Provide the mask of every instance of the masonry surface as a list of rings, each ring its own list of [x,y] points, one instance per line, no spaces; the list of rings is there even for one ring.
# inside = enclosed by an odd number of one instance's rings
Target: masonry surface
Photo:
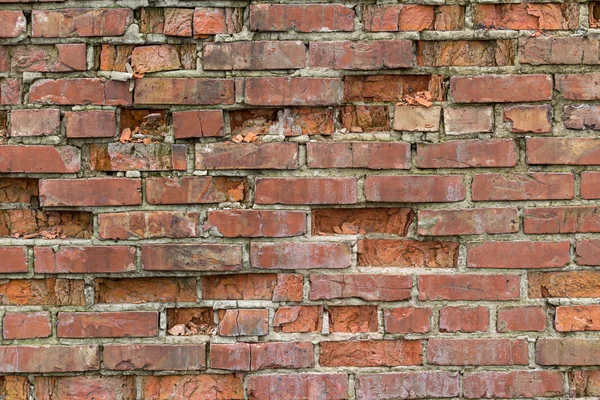
[[[0,398],[8,400],[344,400],[524,398],[600,398],[600,140],[600,3],[582,1],[509,3],[449,1],[250,2],[233,0],[0,0]]]

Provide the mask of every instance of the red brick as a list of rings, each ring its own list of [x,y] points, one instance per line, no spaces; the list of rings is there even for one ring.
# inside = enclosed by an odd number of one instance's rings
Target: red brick
[[[556,268],[566,267],[570,261],[570,241],[552,242],[510,241],[504,242],[486,242],[469,244],[467,255],[467,266],[470,268],[507,268],[511,269]]]
[[[481,307],[445,307],[440,309],[439,320],[439,328],[440,332],[462,332],[466,333],[481,332],[487,331],[489,326],[489,311],[487,307],[479,306]]]
[[[309,168],[357,168],[380,169],[410,169],[410,144],[404,143],[381,142],[377,143],[349,142],[309,142],[306,147],[307,149],[307,164]]]
[[[564,394],[564,374],[560,371],[540,371],[480,372],[465,374],[463,386],[464,396],[468,398],[511,398],[550,397],[559,396]]]
[[[10,247],[0,247],[0,257],[2,260],[2,265],[0,265],[0,273],[15,273],[26,272],[28,271],[27,248],[23,247],[12,246]]]
[[[298,169],[298,147],[297,143],[243,143],[238,144],[231,142],[224,142],[222,143],[198,144],[195,149],[195,168],[200,170],[255,169]]]
[[[576,306],[560,306],[556,308],[555,329],[560,332],[591,331],[596,331],[600,330],[600,306],[596,305],[580,305]]]
[[[596,172],[587,171],[583,171],[581,174],[581,197],[584,199],[595,199],[600,198],[600,193],[597,189],[600,184],[600,173]]]
[[[574,370],[569,372],[569,384],[571,397],[585,397],[600,396],[600,371],[596,370]]]
[[[255,41],[253,42],[209,43],[204,46],[203,53],[203,65],[205,70],[261,70],[284,69],[297,69],[305,67],[306,59],[306,48],[303,42],[299,41]]]
[[[534,331],[543,332],[546,327],[546,313],[543,307],[515,307],[511,308],[506,308],[498,310],[497,323],[498,332],[521,332]]]
[[[272,210],[243,210],[220,210],[208,211],[208,216],[203,228],[207,232],[213,230],[214,235],[228,237],[287,237],[303,235],[306,231],[306,216],[304,212],[298,211]]]
[[[417,150],[416,165],[420,168],[463,168],[486,167],[512,167],[516,166],[518,156],[516,147],[513,140],[467,140],[463,141],[455,140],[442,143],[432,144],[417,144]]]
[[[495,41],[483,40],[463,40],[433,41],[417,41],[417,64],[421,66],[433,66],[437,67],[444,66],[488,66],[493,67],[514,65],[514,42],[510,40],[499,40]]]
[[[520,298],[520,280],[518,275],[486,275],[462,274],[460,275],[420,275],[418,278],[419,300],[447,300],[454,301],[463,300],[467,301],[472,300],[487,300],[491,301],[506,300],[515,300]]]
[[[522,64],[564,64],[562,65],[598,64],[600,61],[598,57],[598,39],[590,37],[521,37],[518,42],[519,50],[519,62]]]
[[[192,375],[154,376],[145,376],[141,377],[141,390],[143,398],[161,400],[186,398],[192,400],[214,399],[221,400],[244,400],[243,376],[228,374],[194,374]]]
[[[201,244],[182,244],[146,245],[141,247],[141,262],[143,270],[158,271],[236,271],[241,269],[242,265],[242,246],[234,244],[213,244],[203,243]]]
[[[163,71],[167,71],[184,69],[188,69],[183,66],[180,59],[180,52],[184,48],[173,45],[151,45],[149,46],[138,46],[133,49],[131,56],[131,63],[134,73],[141,74]],[[195,59],[195,50],[191,56]]]
[[[176,144],[156,143],[147,144],[141,143],[110,143],[106,144],[91,144],[88,148],[90,165],[93,171],[155,171],[178,170],[185,170],[187,161],[187,145]]]
[[[148,278],[116,278],[112,279],[108,278],[95,278],[95,299],[96,303],[131,303],[138,304],[152,302],[196,302],[197,298],[196,291],[196,278],[170,278],[166,277]]]
[[[444,100],[445,96],[443,84],[444,78],[439,75],[348,75],[344,77],[344,101],[349,102],[393,102],[400,101],[404,95],[422,91],[429,91],[432,96],[432,101],[440,101]]]
[[[600,344],[600,340],[567,338],[563,339],[545,338],[539,338],[536,343],[536,362],[540,365],[577,366],[596,366],[598,363]]]
[[[139,212],[108,213],[98,214],[98,237],[101,239],[126,240],[132,238],[141,239],[167,237],[168,238],[174,238],[195,237],[199,235],[198,220],[198,213],[193,212],[165,211],[153,211],[145,212],[141,211]]]
[[[135,270],[136,251],[134,247],[118,246],[78,247],[70,246],[62,246],[58,249],[46,246],[34,248],[34,264],[36,273],[105,273],[128,272]]]
[[[465,200],[466,190],[462,176],[458,175],[431,176],[417,175],[405,175],[403,176],[367,176],[364,183],[365,196],[367,201],[378,202],[455,202]]]
[[[266,309],[235,309],[231,310],[220,310],[218,334],[222,336],[261,336],[269,334],[269,311]]]
[[[75,345],[61,346],[55,345],[53,346],[4,346],[0,347],[0,359],[5,360],[0,366],[0,373],[51,373],[82,372],[99,370],[100,364],[99,350],[97,345]]]
[[[418,210],[418,233],[421,235],[466,235],[485,234],[514,233],[519,232],[519,220],[516,208],[488,208],[484,209],[444,210]]]
[[[562,118],[565,128],[576,130],[583,130],[587,129],[598,130],[600,129],[600,107],[588,104],[578,104],[576,105],[566,105],[563,109],[563,116]]]
[[[302,342],[296,342],[294,343],[257,343],[251,345],[251,369],[255,370],[275,368],[306,368],[314,366],[314,347],[312,343]]]
[[[340,79],[334,78],[276,77],[254,78],[246,78],[245,89],[245,103],[249,105],[272,106],[318,106],[337,105],[341,103],[342,99],[342,83]]]
[[[384,239],[363,239],[358,241],[358,266],[388,266],[422,268],[455,268],[458,256],[458,243],[448,242]]]
[[[149,337],[158,335],[158,328],[159,316],[158,312],[152,311],[129,311],[127,312],[59,312],[57,319],[57,336],[67,338],[96,338],[100,337],[104,338],[131,337]]]
[[[576,247],[576,263],[579,265],[600,265],[600,242],[597,240],[578,240]]]
[[[91,178],[89,179],[46,179],[40,181],[40,204],[45,207],[68,206],[106,206],[141,205],[141,182],[139,179],[117,178]]]
[[[441,114],[441,107],[435,106],[427,108],[419,106],[404,105],[403,103],[398,103],[395,108],[393,130],[404,131],[436,132],[439,131]]]
[[[352,204],[357,202],[357,187],[355,178],[260,178],[256,180],[255,197],[255,204]]]
[[[223,369],[231,371],[250,371],[251,355],[251,344],[247,343],[224,344],[210,343],[210,360],[211,368],[218,369]]]
[[[282,368],[306,368],[314,366],[314,347],[312,343],[304,342],[267,342],[265,343],[259,343],[245,344],[241,343],[234,345],[211,344],[211,367],[220,369],[249,370],[255,371],[263,369]]]
[[[128,70],[127,64],[131,68],[131,58],[135,45],[117,45],[103,44],[101,47],[99,58],[100,57],[99,69],[102,71],[110,71],[127,72]]]
[[[172,113],[174,134],[176,139],[183,139],[203,137],[219,137],[224,135],[224,122],[222,110],[190,110],[188,111],[180,111]]]
[[[430,371],[422,372],[402,372],[367,374],[361,374],[356,376],[356,389],[357,399],[362,400],[375,400],[401,398],[406,399],[419,399],[455,397],[459,396],[459,376],[458,372]]]
[[[234,81],[230,79],[204,78],[144,78],[136,80],[134,102],[137,104],[170,104],[193,105],[213,105],[234,104]]]
[[[330,332],[360,333],[365,332],[378,332],[378,315],[377,306],[333,306],[328,307],[329,319],[329,328]]]
[[[250,31],[284,31],[293,30],[299,32],[321,32],[344,31],[352,31],[354,27],[354,19],[355,15],[352,9],[341,4],[252,4],[250,7]]]
[[[410,276],[403,275],[351,274],[338,275],[310,274],[310,287],[309,300],[322,300],[352,298],[358,298],[369,301],[397,301],[410,299],[412,287],[412,280]]]
[[[60,146],[56,147],[52,146],[35,145],[23,146],[4,145],[0,147],[0,172],[5,172],[16,173],[20,172],[27,173],[74,173],[80,171],[80,151],[76,147],[66,146]],[[44,160],[43,164],[38,160]]]
[[[422,364],[422,342],[418,340],[368,340],[366,341],[333,341],[321,342],[320,365],[326,367],[372,367],[385,366],[389,367],[394,366],[413,366]]]
[[[202,277],[202,298],[205,300],[257,300],[280,301],[301,301],[302,297],[303,283],[302,275],[290,274],[237,274],[235,275],[214,275]]]
[[[546,133],[552,131],[552,107],[548,105],[544,105],[540,106],[520,106],[508,107],[504,109],[504,120],[508,125],[511,132],[520,133],[526,132],[539,133]]]
[[[67,105],[128,105],[132,103],[132,95],[130,91],[128,82],[113,81],[94,78],[76,78],[74,79],[40,79],[35,81],[31,86],[29,92],[29,102],[34,103]]]
[[[0,281],[0,305],[14,305],[18,306],[29,305],[51,305],[78,306],[85,305],[84,290],[84,280],[78,280],[47,278],[49,279],[16,279]]]
[[[555,3],[515,3],[513,4],[477,4],[474,9],[473,21],[477,29],[500,29],[523,30],[550,30],[575,29],[578,27],[579,9],[576,4],[570,3],[561,4]]]
[[[2,78],[0,81],[0,105],[16,105],[21,103],[21,91],[22,87],[21,80],[14,78]]]
[[[390,124],[388,107],[386,106],[348,105],[350,106],[345,106],[340,109],[341,125],[349,132],[366,132],[389,131]]]
[[[574,206],[572,207],[534,208],[527,208],[524,212],[524,232],[530,234],[563,233],[591,233],[600,232],[600,208],[584,206]]]
[[[275,332],[288,333],[298,333],[321,332],[323,310],[322,306],[291,306],[289,307],[280,307],[276,310],[273,321],[273,328]]]
[[[239,201],[244,199],[247,188],[245,178],[221,177],[185,177],[163,178],[150,178],[146,179],[146,199],[149,204],[193,204],[216,203],[232,201]]]
[[[553,298],[557,297],[562,298],[593,298],[600,297],[600,289],[597,282],[600,278],[600,272],[588,270],[580,270],[578,271],[545,272],[529,273],[528,276],[529,298]]]
[[[429,339],[428,344],[427,360],[429,364],[438,365],[457,365],[466,366],[470,365],[475,366],[484,365],[488,366],[503,365],[511,366],[514,365],[528,365],[528,349],[527,340],[521,339]]]
[[[84,71],[87,69],[86,62],[86,44],[57,44],[55,45],[19,46],[13,46],[9,47],[11,70],[19,72],[59,72]]]
[[[390,32],[401,31],[446,30],[460,30],[464,28],[464,6],[453,5],[436,7],[423,5],[409,4],[384,4],[380,5],[368,5],[363,8],[363,18],[364,30],[378,32],[386,31]]]
[[[309,52],[310,64],[310,68],[318,68],[352,70],[379,70],[385,68],[408,68],[414,66],[414,52],[412,42],[408,40],[380,40],[378,41],[344,41],[310,42]]]
[[[550,165],[554,164],[561,165],[600,165],[600,145],[595,139],[590,137],[584,138],[572,138],[557,137],[555,138],[528,138],[526,143],[527,151],[527,160],[528,164],[539,164]]]
[[[550,173],[532,172],[525,174],[510,174],[506,175],[496,174],[477,174],[473,176],[472,193],[472,199],[475,201],[505,201],[536,200],[558,200],[573,199],[574,195],[574,175],[569,173]]]
[[[450,92],[455,101],[459,103],[495,103],[518,102],[527,102],[551,100],[552,96],[552,78],[548,75],[489,75],[487,76],[456,76],[450,78]]]
[[[165,8],[163,9],[158,9],[164,11],[164,23],[162,33],[168,36],[191,37],[193,32],[193,21],[194,9],[174,8]],[[154,33],[160,33],[159,31]]]
[[[585,74],[574,74],[564,75],[558,74],[555,76],[556,90],[561,93],[564,99],[571,100],[596,100],[600,99],[600,89],[598,89],[598,85],[600,85],[600,73],[589,73]]]
[[[298,373],[293,375],[289,374],[283,375],[258,375],[250,376],[247,381],[247,391],[249,400],[267,400],[276,398],[280,400],[295,400],[300,398],[304,398],[308,399],[315,396],[321,396],[329,400],[343,400],[348,398],[348,376],[342,373],[318,374],[308,374]]]
[[[433,314],[432,308],[422,308],[402,307],[400,308],[384,309],[384,317],[385,331],[388,333],[425,333],[430,331],[430,319]]]
[[[490,107],[444,107],[443,114],[444,119],[445,133],[448,135],[458,135],[476,133],[485,133],[493,131],[493,109]]]
[[[193,23],[194,37],[206,37],[206,35],[225,34],[232,34],[240,31],[241,28],[243,9],[221,8],[209,8],[201,7],[194,10],[193,19]]]
[[[164,345],[156,344],[120,345],[106,344],[103,348],[103,365],[105,369],[122,371],[133,370],[160,371],[161,370],[196,371],[206,368],[205,353],[205,344],[172,344]]]
[[[12,11],[4,10],[0,12],[0,37],[5,38],[13,38],[17,37],[21,34],[26,32],[27,25],[27,21],[22,11]]]
[[[412,209],[408,208],[322,208],[318,209],[313,209],[311,221],[313,235],[350,234],[386,233],[395,235],[406,236],[408,229],[412,222],[414,217],[414,213]]]
[[[114,111],[102,110],[86,110],[88,111],[65,112],[65,133],[68,138],[110,138],[115,137],[116,131],[116,120]]]
[[[352,251],[349,243],[322,242],[286,243],[282,242],[278,243],[255,243],[251,243],[250,254],[252,267],[259,269],[337,269],[350,267],[352,262]]]
[[[51,377],[36,376],[34,382],[36,399],[43,400],[52,400],[58,398],[67,400],[70,399],[82,399],[90,396],[94,396],[98,398],[111,398],[126,399],[135,398],[136,394],[135,376],[97,376],[89,375],[87,376],[73,376]]]
[[[97,8],[93,9],[77,8],[57,10],[34,10],[32,14],[32,37],[83,37],[106,36],[119,36],[123,35],[130,24],[133,20],[133,10],[122,8]]]
[[[50,323],[50,316],[48,312],[10,312],[5,314],[2,324],[3,328],[3,338],[8,340],[15,339],[46,338],[52,335]]]
[[[11,127],[10,136],[14,137],[27,136],[36,136],[51,135],[57,132],[60,128],[60,109],[41,109],[39,110],[12,110],[10,114]]]

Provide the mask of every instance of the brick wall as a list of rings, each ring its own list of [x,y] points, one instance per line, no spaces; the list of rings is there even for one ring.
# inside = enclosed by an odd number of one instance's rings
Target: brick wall
[[[0,0],[0,322],[0,398],[9,400],[142,399],[165,400],[289,400],[600,397],[600,235],[600,141],[596,140],[600,126],[600,2],[500,3],[455,1],[413,4],[367,1],[315,3],[177,0]]]

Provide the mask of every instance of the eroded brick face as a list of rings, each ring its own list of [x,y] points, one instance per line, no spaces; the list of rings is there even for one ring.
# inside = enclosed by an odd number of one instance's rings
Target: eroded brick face
[[[0,400],[259,400],[552,399],[600,397],[600,204],[600,49],[600,2],[592,0],[430,1],[184,1],[0,0],[0,334]]]

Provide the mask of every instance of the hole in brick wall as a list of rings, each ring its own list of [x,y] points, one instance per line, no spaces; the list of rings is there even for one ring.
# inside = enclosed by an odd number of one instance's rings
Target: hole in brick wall
[[[359,133],[365,132],[388,131],[390,127],[389,114],[388,106],[367,106],[359,105],[357,106],[346,106],[340,109],[342,127],[346,129],[348,132]]]
[[[145,141],[162,141],[169,128],[170,120],[166,109],[135,109],[121,108],[120,119],[119,132],[121,132],[121,141]]]
[[[408,208],[366,208],[362,209],[314,209],[312,213],[312,228],[313,234],[319,235],[340,234],[350,234],[385,233],[394,234],[405,236],[410,225],[414,218],[414,213],[412,209]]]
[[[25,238],[35,238],[40,237],[48,239],[60,239],[73,238],[86,239],[91,238],[93,229],[92,225],[93,217],[92,213],[87,212],[69,211],[47,211],[32,209],[14,209],[10,210],[0,210],[0,236],[6,237]]]
[[[8,136],[8,112],[6,111],[0,111],[0,134],[3,139],[6,139]]]
[[[600,3],[593,2],[589,4],[590,12],[590,27],[595,28],[599,27],[600,25]]]
[[[16,178],[0,178],[0,203],[32,203],[37,205],[38,187],[38,179]]]
[[[244,110],[233,111],[229,113],[231,130],[235,141],[241,141],[247,139],[244,141],[255,141],[258,136],[269,134],[271,129],[275,129],[278,124],[278,109],[250,109]]]
[[[176,309],[172,308],[167,310],[167,330],[170,335],[181,336],[208,334],[213,333],[215,326],[212,308],[180,308]]]

